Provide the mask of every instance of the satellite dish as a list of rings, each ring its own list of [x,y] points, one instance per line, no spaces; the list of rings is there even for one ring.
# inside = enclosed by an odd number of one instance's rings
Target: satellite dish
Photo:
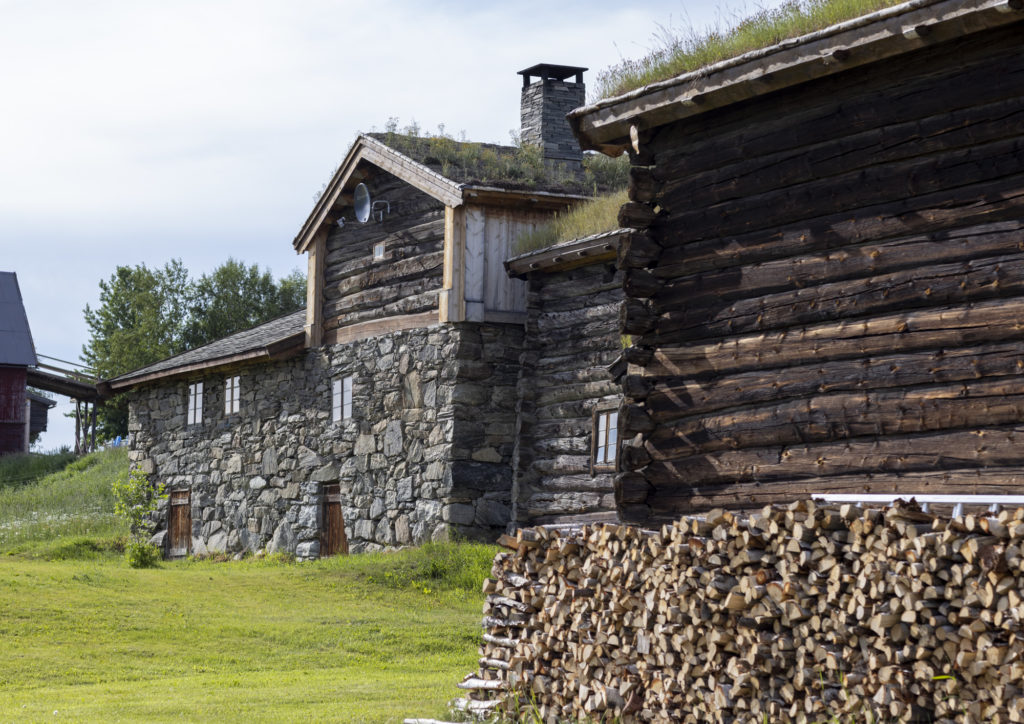
[[[371,201],[369,192],[367,187],[364,183],[360,183],[355,187],[354,194],[354,200],[353,202],[356,220],[361,223],[365,223],[369,220],[371,213]]]

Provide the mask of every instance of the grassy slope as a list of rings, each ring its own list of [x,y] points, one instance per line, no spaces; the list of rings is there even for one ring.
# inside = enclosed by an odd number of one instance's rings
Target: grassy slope
[[[628,201],[627,191],[623,190],[596,197],[574,207],[562,214],[557,214],[553,221],[519,237],[514,244],[514,254],[521,254],[546,248],[556,244],[597,234],[618,228],[618,212],[621,206]]]
[[[0,640],[4,650],[0,674],[0,721],[70,720],[75,721],[309,721],[368,722],[398,721],[407,716],[443,717],[445,703],[457,694],[454,684],[475,667],[482,599],[478,589],[496,549],[479,545],[432,545],[404,552],[335,558],[310,564],[250,560],[230,563],[191,561],[168,563],[151,570],[130,570],[119,556],[95,552],[97,539],[80,533],[91,517],[99,520],[94,529],[107,536],[104,510],[82,515],[72,530],[55,526],[38,530],[31,540],[0,547]],[[106,456],[62,477],[63,488],[92,508],[100,470],[112,477],[125,468],[124,457]],[[72,515],[75,498],[45,492],[54,482],[44,480],[29,499],[46,502],[51,513]],[[85,550],[91,560],[44,560],[38,556],[66,557]],[[0,500],[0,521],[14,518]]]
[[[108,545],[111,539],[127,534],[124,524],[113,515],[112,480],[127,469],[127,454],[124,447],[92,454],[72,463],[60,472],[49,475],[33,484],[0,487],[0,551],[43,549],[79,544],[82,536],[88,536],[93,542]]]

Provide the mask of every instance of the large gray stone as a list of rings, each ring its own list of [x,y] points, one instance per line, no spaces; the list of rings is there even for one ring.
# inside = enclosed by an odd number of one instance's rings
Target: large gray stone
[[[250,479],[249,484],[250,489],[256,491],[261,490],[266,487],[268,483],[262,476],[257,476]]]
[[[404,514],[399,516],[395,521],[394,526],[395,541],[400,545],[407,545],[412,542],[408,516]]]
[[[391,457],[401,454],[403,447],[402,423],[396,419],[388,422],[384,435],[383,448],[384,455]]]
[[[297,540],[296,535],[287,521],[283,521],[276,529],[266,549],[268,553],[290,553],[295,551]]]
[[[355,443],[354,450],[354,455],[367,455],[376,452],[376,438],[371,434],[360,434]]]
[[[227,551],[227,536],[223,530],[214,534],[208,539],[206,547],[210,553],[222,553]]]
[[[320,551],[320,543],[316,540],[311,541],[304,541],[297,544],[295,550],[296,557],[302,560],[309,560],[318,558]]]
[[[454,503],[446,506],[443,510],[443,521],[457,525],[471,525],[474,521],[476,513],[475,507],[472,505]]]
[[[272,447],[270,447],[263,451],[262,462],[262,472],[264,476],[270,477],[276,475],[278,471],[278,459],[276,449]]]
[[[312,468],[321,464],[321,459],[319,455],[305,446],[300,445],[297,452],[298,462],[298,466],[305,468]]]

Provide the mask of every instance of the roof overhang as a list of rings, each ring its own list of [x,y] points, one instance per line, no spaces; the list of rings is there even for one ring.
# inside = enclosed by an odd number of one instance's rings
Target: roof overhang
[[[221,357],[199,361],[167,369],[139,375],[124,375],[100,383],[101,392],[108,390],[114,394],[126,391],[144,383],[175,378],[192,374],[199,371],[232,366],[287,359],[296,356],[305,349],[305,332],[302,331],[276,341],[268,345]]]
[[[465,203],[474,203],[488,205],[515,206],[520,207],[526,206],[538,209],[551,210],[561,209],[590,199],[591,197],[578,194],[534,191],[510,190],[498,187],[466,185],[462,187],[463,199]]]
[[[825,76],[1024,19],[1024,0],[913,0],[691,72],[571,112],[568,119],[583,148],[617,156],[632,145],[636,150],[643,131]]]
[[[463,204],[461,185],[447,178],[370,136],[360,134],[332,178],[293,242],[294,247],[299,254],[305,252],[313,242],[321,228],[326,224],[333,224],[337,219],[334,209],[360,163],[366,161],[392,174],[445,204],[453,207]]]
[[[562,271],[587,265],[615,260],[621,238],[632,230],[619,228],[614,230],[564,242],[542,249],[518,255],[505,261],[504,265],[509,276],[522,278],[533,272],[547,272]]]

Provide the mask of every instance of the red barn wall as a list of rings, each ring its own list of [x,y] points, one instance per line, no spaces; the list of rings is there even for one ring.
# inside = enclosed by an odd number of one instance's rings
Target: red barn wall
[[[24,452],[27,371],[25,367],[0,367],[0,455],[13,452]]]

